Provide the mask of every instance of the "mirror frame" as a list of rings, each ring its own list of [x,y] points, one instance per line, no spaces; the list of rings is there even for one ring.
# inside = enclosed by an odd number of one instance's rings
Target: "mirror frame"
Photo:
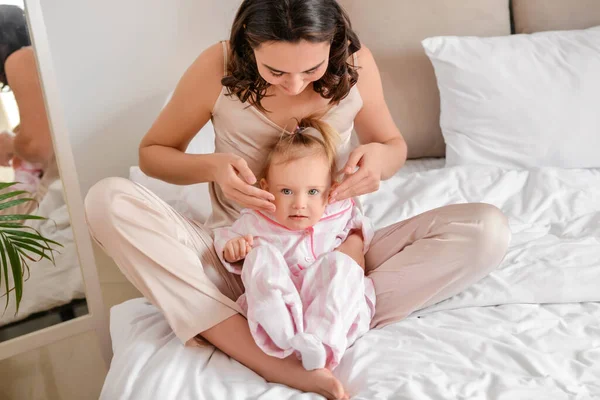
[[[89,314],[64,322],[0,343],[0,360],[74,336],[94,330],[106,366],[110,365],[112,354],[108,320],[105,310],[91,239],[86,222],[84,205],[69,139],[69,135],[60,100],[60,93],[55,74],[40,0],[25,0],[25,11],[29,27],[32,45],[35,55],[50,126],[58,167],[62,182],[65,199],[70,215],[71,225],[77,248],[85,291],[88,310]]]

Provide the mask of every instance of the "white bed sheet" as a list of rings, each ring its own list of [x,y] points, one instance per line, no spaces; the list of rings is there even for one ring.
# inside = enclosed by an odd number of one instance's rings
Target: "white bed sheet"
[[[12,295],[7,310],[3,312],[6,300],[4,297],[0,298],[0,326],[21,320],[34,313],[51,309],[68,303],[75,299],[86,298],[76,245],[74,240],[67,206],[64,201],[62,183],[58,180],[50,185],[47,194],[41,202],[34,214],[48,218],[46,221],[30,221],[29,225],[36,229],[46,237],[63,245],[63,247],[55,247],[58,251],[55,255],[55,266],[48,260],[42,259],[36,262],[30,262],[30,272],[29,279],[23,284],[23,296],[18,313],[16,314],[16,304]]]
[[[335,373],[355,399],[374,400],[380,399],[409,400],[431,399],[540,400],[583,400],[600,398],[600,303],[575,303],[544,305],[506,305],[494,307],[477,307],[432,313],[419,318],[413,317],[379,330],[370,331],[350,348]],[[133,299],[114,308],[111,314],[111,331],[115,355],[103,389],[101,399],[160,400],[234,399],[289,400],[318,400],[321,396],[299,392],[280,385],[267,383],[259,376],[214,348],[183,348],[160,313],[144,299]]]
[[[513,238],[506,258],[496,271],[459,295],[414,314],[402,322],[368,333],[350,349],[335,372],[356,399],[600,399],[600,258],[600,170],[569,170],[545,169],[530,171],[503,170],[493,167],[465,167],[443,168],[442,160],[425,160],[411,163],[393,178],[383,183],[380,192],[362,198],[366,213],[381,227],[445,204],[482,201],[496,205],[509,217]],[[210,347],[185,349],[176,339],[160,313],[143,299],[136,299],[112,308],[111,331],[115,355],[103,389],[102,399],[320,399],[317,395],[303,394],[280,385],[268,384],[254,373]]]

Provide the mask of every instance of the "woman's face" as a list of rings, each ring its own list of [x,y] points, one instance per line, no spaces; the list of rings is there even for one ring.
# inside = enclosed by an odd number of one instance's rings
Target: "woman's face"
[[[311,83],[320,79],[325,73],[328,67],[330,46],[330,42],[312,43],[304,40],[297,43],[292,43],[283,41],[269,42],[264,43],[254,50],[259,73],[268,83],[272,85],[285,95],[292,96],[302,93]]]

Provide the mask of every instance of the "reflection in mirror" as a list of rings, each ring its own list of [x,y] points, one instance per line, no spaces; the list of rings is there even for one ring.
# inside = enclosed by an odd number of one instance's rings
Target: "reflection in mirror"
[[[41,87],[22,1],[0,1],[0,114],[0,342],[66,321],[88,313],[79,261],[55,156]]]

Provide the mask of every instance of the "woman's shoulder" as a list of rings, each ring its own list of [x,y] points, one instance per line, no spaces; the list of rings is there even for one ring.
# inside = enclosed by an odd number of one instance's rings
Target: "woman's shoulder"
[[[24,47],[12,53],[6,60],[5,65],[5,70],[10,87],[12,78],[14,84],[16,79],[20,79],[24,76],[29,76],[33,73],[37,74],[37,69],[34,52],[32,47],[28,46],[29,47]]]
[[[358,68],[359,78],[359,83],[361,74],[371,74],[375,68],[377,69],[376,63],[373,55],[369,48],[363,45],[358,51],[351,56],[349,62]]]
[[[365,61],[370,62],[374,60],[371,52],[369,48],[362,44],[360,49],[349,57],[348,60],[349,63],[357,67],[362,67],[362,62]]]
[[[381,80],[379,71],[374,57],[369,48],[362,46],[360,50],[356,53],[356,57],[358,69],[358,74],[357,87],[364,101],[368,101],[374,93],[381,91]]]
[[[207,112],[213,109],[215,103],[222,89],[221,81],[224,75],[225,64],[224,60],[223,45],[219,42],[205,49],[192,63],[187,69],[179,81],[172,100],[188,110],[195,112],[199,110],[206,110]]]
[[[225,51],[228,50],[228,46],[227,42],[221,41],[210,46],[201,52],[199,56],[195,59],[190,68],[195,68],[204,72],[210,72],[210,76],[218,76],[220,81],[225,71],[225,60],[226,56]]]

